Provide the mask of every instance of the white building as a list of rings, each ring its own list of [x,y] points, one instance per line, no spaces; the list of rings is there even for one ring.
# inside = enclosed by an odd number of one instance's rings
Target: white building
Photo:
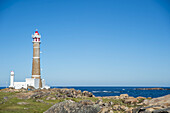
[[[26,89],[29,87],[27,86],[31,86],[35,88],[36,89],[40,88],[39,87],[39,79],[31,78],[27,78],[26,77],[25,82],[14,82],[14,73],[15,72],[11,71],[10,84],[10,86],[9,87],[17,89],[25,88]],[[47,89],[51,88],[50,87],[46,85],[45,86],[45,81],[46,80],[42,79],[42,88],[40,89],[45,89],[43,88]]]

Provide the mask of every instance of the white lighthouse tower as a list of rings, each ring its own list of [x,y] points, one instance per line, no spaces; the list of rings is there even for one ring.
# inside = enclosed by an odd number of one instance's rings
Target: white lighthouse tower
[[[11,71],[10,75],[11,73],[10,80],[10,86],[8,87],[14,88],[14,71]]]

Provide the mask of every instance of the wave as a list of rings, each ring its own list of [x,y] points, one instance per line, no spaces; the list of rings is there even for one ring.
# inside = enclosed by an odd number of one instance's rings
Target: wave
[[[91,91],[94,93],[120,93],[120,91]]]
[[[114,91],[114,93],[122,93],[119,91]]]

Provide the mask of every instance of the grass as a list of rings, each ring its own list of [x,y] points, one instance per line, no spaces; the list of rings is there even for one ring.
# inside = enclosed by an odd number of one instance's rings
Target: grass
[[[121,99],[109,99],[105,98],[104,97],[103,102],[107,103],[111,101],[112,102],[116,105],[120,104],[118,105],[124,105],[124,104]]]
[[[0,104],[0,113],[41,113],[45,111],[51,107],[52,105],[53,104],[49,104],[37,102],[35,100],[31,99],[23,100],[25,99],[18,99],[12,95],[16,94],[14,93],[8,93],[0,92],[0,102],[3,101],[4,101],[4,103],[2,104]],[[19,102],[25,102],[29,104],[24,105],[20,105],[16,104]],[[5,102],[4,99],[2,98],[7,97],[8,97],[8,100]]]
[[[71,100],[77,102],[81,101],[82,100],[90,100],[94,102],[95,102],[100,99],[99,98],[93,97],[89,97],[75,98],[71,98],[59,99],[59,98],[55,100],[46,100],[47,97],[40,98],[45,102],[36,102],[36,100],[34,99],[19,99],[15,97],[16,92],[11,93],[9,92],[0,92],[0,109],[0,113],[42,113],[51,107],[53,104],[64,101],[65,100]],[[114,105],[124,105],[128,107],[133,107],[137,105],[132,105],[124,104],[121,99],[102,98],[102,101],[105,103],[111,102],[110,101],[114,103]],[[22,105],[16,104],[19,102],[25,102],[29,104]],[[51,97],[55,97],[55,93],[50,95]],[[6,100],[3,98],[5,97],[9,98]],[[114,111],[114,113],[119,113],[116,111]],[[4,103],[1,104],[1,102],[2,102]],[[141,99],[140,101],[142,101]],[[121,112],[120,110],[119,112]]]
[[[82,100],[90,100],[94,102],[95,102],[99,99],[98,98],[92,97],[87,97],[83,98],[72,98],[70,99],[76,102],[78,102]]]
[[[0,102],[4,102],[3,104],[0,104],[0,113],[42,113],[51,107],[53,104],[64,101],[65,100],[72,100],[76,102],[78,102],[82,100],[92,100],[94,103],[97,99],[98,101],[98,98],[92,98],[88,97],[84,98],[70,98],[62,99],[50,100],[46,100],[46,97],[40,99],[44,101],[44,103],[36,102],[36,100],[34,99],[19,99],[14,96],[17,93],[1,92],[0,93]],[[25,102],[29,104],[23,105],[16,104],[19,102]],[[8,97],[8,99],[6,102],[4,99],[4,97]],[[53,95],[50,96],[53,97]]]

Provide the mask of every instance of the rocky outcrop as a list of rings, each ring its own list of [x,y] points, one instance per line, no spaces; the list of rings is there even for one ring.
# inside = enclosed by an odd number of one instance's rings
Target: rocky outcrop
[[[6,89],[0,89],[1,92],[27,92],[28,90],[23,88],[21,89],[8,88],[4,88]]]
[[[135,88],[135,90],[170,90],[169,88]]]
[[[130,96],[127,94],[121,94],[119,98],[122,99],[126,99]]]
[[[95,97],[91,92],[85,91],[81,92],[80,90],[70,89],[64,89],[52,88],[54,89],[49,89],[35,90],[27,92],[25,92],[21,91],[21,92],[17,94],[17,98],[22,99],[39,99],[45,97],[46,97],[46,100],[53,100],[60,99],[71,98],[75,98],[90,97]],[[9,91],[11,91],[10,89]]]
[[[144,106],[145,105],[149,106],[156,105],[160,105],[166,107],[170,107],[170,94],[162,97],[161,97],[150,99],[146,99],[142,102]]]
[[[170,107],[170,94],[162,97],[154,98],[148,101],[147,105],[160,105],[166,107]]]
[[[133,109],[133,113],[170,113],[170,95],[166,95],[166,96],[156,98],[150,99],[152,100],[147,100],[147,99],[142,102],[144,107],[140,107]]]
[[[154,106],[140,107],[136,108],[132,110],[132,113],[170,113],[170,107],[165,108],[159,105],[152,105]]]
[[[66,100],[66,101],[58,103],[54,105],[46,111],[43,113],[98,113],[100,111],[100,107],[97,105],[90,105],[92,104],[88,101],[89,102],[80,102],[78,103],[70,100]],[[84,104],[85,103],[87,104]]]
[[[112,113],[116,112],[137,113],[166,113],[170,112],[170,95],[168,95],[161,97],[157,98],[153,98],[137,97],[138,98],[131,97],[127,94],[122,94],[119,96],[96,97],[90,92],[86,91],[81,92],[80,90],[70,89],[57,89],[59,88],[49,89],[33,90],[29,91],[25,89],[15,90],[17,89],[10,89],[6,88],[8,89],[0,90],[0,91],[5,92],[10,92],[10,94],[14,94],[16,95],[9,96],[5,96],[1,99],[0,104],[6,104],[10,99],[11,98],[16,97],[19,99],[31,99],[35,102],[43,104],[52,105],[54,105],[52,107],[48,109],[45,113]],[[29,104],[30,105],[29,103],[24,103],[24,100],[17,102],[16,104],[20,106]],[[60,102],[61,103],[56,103],[56,102]]]

